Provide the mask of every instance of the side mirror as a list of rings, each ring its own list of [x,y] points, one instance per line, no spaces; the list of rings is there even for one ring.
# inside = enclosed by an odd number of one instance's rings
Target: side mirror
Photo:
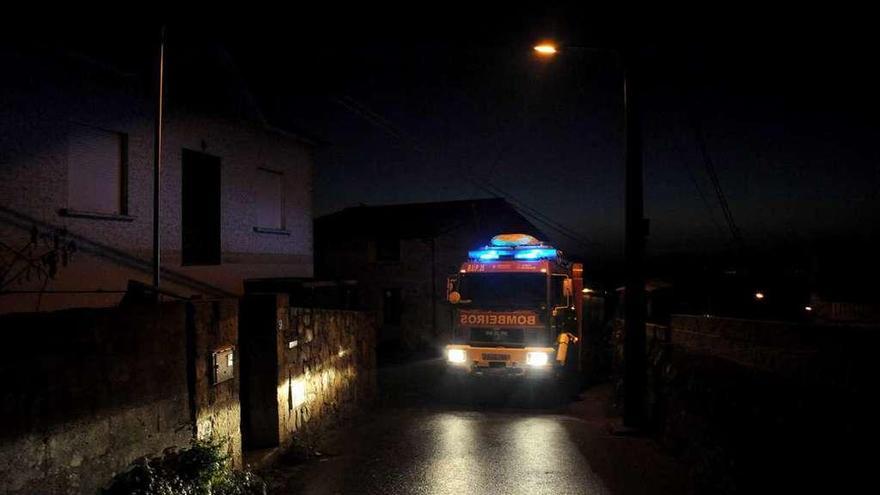
[[[461,300],[461,296],[459,292],[455,291],[451,291],[448,295],[448,301],[453,304],[458,304]]]

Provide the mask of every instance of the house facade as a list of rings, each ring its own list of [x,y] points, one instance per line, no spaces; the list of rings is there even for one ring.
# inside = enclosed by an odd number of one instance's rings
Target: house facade
[[[0,53],[6,74],[0,99],[0,258],[3,275],[0,291],[0,312],[48,310],[82,306],[108,306],[119,302],[131,280],[152,284],[154,99],[146,76],[121,72],[102,64],[61,53],[9,52]],[[173,90],[174,78],[168,78],[169,94],[164,121],[161,179],[160,230],[162,289],[186,298],[242,295],[245,281],[281,277],[312,277],[312,141],[233,114],[189,107]]]
[[[378,337],[380,346],[408,351],[443,346],[451,335],[451,310],[445,299],[447,276],[457,273],[469,250],[487,244],[492,236],[504,232],[521,232],[544,238],[543,233],[503,199],[494,198],[446,202],[355,207],[317,218],[315,222],[316,264],[316,277],[325,280],[357,280],[358,298],[363,306],[377,311],[380,327]]]

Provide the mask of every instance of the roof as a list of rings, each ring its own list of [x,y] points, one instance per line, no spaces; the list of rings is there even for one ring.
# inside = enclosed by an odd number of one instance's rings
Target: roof
[[[545,235],[503,198],[486,198],[455,201],[350,207],[315,219],[315,234],[326,238],[359,237],[431,238],[462,227],[469,227],[477,232],[495,234],[505,232],[513,232],[529,234],[545,240]]]

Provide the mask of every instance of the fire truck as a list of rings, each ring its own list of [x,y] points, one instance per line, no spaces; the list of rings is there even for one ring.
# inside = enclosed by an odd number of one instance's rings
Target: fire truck
[[[569,263],[561,251],[527,234],[500,234],[492,238],[490,244],[469,252],[468,260],[461,265],[459,272],[447,279],[447,299],[451,306],[453,321],[452,338],[445,350],[448,370],[465,375],[498,375],[548,378],[561,376],[563,369],[579,369],[579,352],[572,346],[581,339],[583,267],[580,263]]]

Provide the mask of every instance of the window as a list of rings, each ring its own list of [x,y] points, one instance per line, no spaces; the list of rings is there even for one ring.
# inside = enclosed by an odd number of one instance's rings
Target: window
[[[376,261],[400,261],[400,240],[396,238],[379,238],[376,242]]]
[[[284,177],[283,173],[263,168],[258,168],[256,184],[256,222],[255,229],[259,232],[284,231],[285,227],[284,206]]]
[[[127,135],[80,124],[71,124],[68,139],[68,196],[67,209],[73,212],[84,212],[111,215],[127,215]]]

